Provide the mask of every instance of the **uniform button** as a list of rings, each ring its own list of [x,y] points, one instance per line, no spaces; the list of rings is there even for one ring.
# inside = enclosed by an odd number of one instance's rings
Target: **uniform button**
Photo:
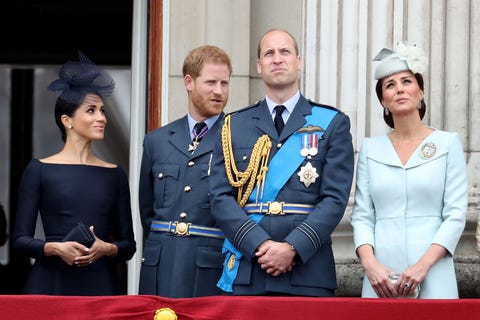
[[[277,146],[278,150],[279,149],[282,147],[282,143],[278,143]]]
[[[163,173],[159,173],[158,176],[159,179],[162,179],[164,177]]]
[[[194,164],[194,161],[189,161],[187,165],[190,167],[194,166],[195,162]]]
[[[179,215],[181,219],[185,219],[187,216],[188,215],[184,212],[181,212],[183,213],[179,213],[181,214]]]
[[[245,154],[243,157],[243,160],[246,160],[247,158],[247,156]]]
[[[189,186],[185,186],[184,189],[185,192],[190,192],[191,191],[191,187]]]
[[[145,262],[145,258],[142,258],[141,261],[142,263]]]

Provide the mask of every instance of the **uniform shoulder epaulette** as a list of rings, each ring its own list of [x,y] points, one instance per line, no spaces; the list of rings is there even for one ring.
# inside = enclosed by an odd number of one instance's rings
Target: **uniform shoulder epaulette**
[[[234,114],[242,112],[258,106],[263,100],[264,99],[261,99],[252,104],[238,110],[233,111],[227,114],[228,115],[234,115]]]
[[[313,100],[307,99],[308,102],[312,105],[320,107],[325,108],[336,111],[340,113],[344,113],[341,110],[333,106],[327,105],[312,101]]]

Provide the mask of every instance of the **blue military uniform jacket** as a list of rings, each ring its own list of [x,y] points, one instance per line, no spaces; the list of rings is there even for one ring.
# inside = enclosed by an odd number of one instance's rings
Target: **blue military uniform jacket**
[[[258,224],[252,222],[236,200],[237,190],[230,185],[225,173],[225,166],[221,146],[217,146],[214,153],[211,179],[211,199],[212,213],[229,240],[243,255],[234,285],[233,293],[239,295],[257,295],[273,293],[314,296],[331,296],[336,288],[335,264],[331,244],[331,234],[343,216],[350,193],[354,166],[352,142],[349,117],[339,111],[330,123],[318,145],[318,154],[304,161],[292,175],[277,195],[276,201],[314,205],[314,210],[309,214],[288,214],[281,216],[265,215]],[[231,128],[232,144],[235,161],[239,171],[245,171],[248,164],[253,146],[260,136],[268,134],[273,144],[271,158],[290,135],[306,124],[305,117],[312,113],[312,108],[333,108],[309,102],[301,95],[299,100],[279,137],[277,133],[265,101],[231,115]],[[294,246],[298,253],[296,264],[292,271],[278,277],[269,276],[260,267],[254,255],[259,245],[269,239],[276,241],[286,241]],[[301,182],[297,174],[309,161],[320,176],[308,187]],[[300,144],[295,152],[301,152]]]
[[[215,227],[216,223],[210,214],[209,187],[210,164],[216,138],[220,131],[223,113],[206,135],[193,153],[187,149],[191,141],[187,116],[145,135],[140,177],[139,198],[141,219],[146,239],[140,277],[139,293],[157,295],[175,298],[217,295],[222,293],[215,285],[220,275],[223,261],[221,251],[223,239],[191,235],[187,236],[178,235],[168,232],[150,231],[151,221],[191,223],[198,226]]]

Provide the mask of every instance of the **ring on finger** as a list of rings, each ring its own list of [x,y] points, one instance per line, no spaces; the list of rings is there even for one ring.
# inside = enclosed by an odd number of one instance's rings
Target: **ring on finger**
[[[407,289],[411,286],[409,285],[411,284],[407,283],[403,286]]]

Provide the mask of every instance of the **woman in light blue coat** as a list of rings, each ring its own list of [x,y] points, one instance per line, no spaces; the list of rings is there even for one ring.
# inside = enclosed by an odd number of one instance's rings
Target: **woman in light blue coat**
[[[394,52],[384,48],[375,59],[381,61],[375,72],[377,82],[376,93],[383,107],[383,119],[393,130],[387,134],[367,139],[363,142],[358,159],[355,202],[352,218],[355,248],[366,274],[363,281],[362,297],[410,297],[429,298],[459,298],[453,259],[454,252],[465,225],[467,201],[467,170],[461,142],[458,134],[439,130],[426,126],[422,121],[425,111],[423,74],[426,65],[423,53],[419,48],[400,43]]]

